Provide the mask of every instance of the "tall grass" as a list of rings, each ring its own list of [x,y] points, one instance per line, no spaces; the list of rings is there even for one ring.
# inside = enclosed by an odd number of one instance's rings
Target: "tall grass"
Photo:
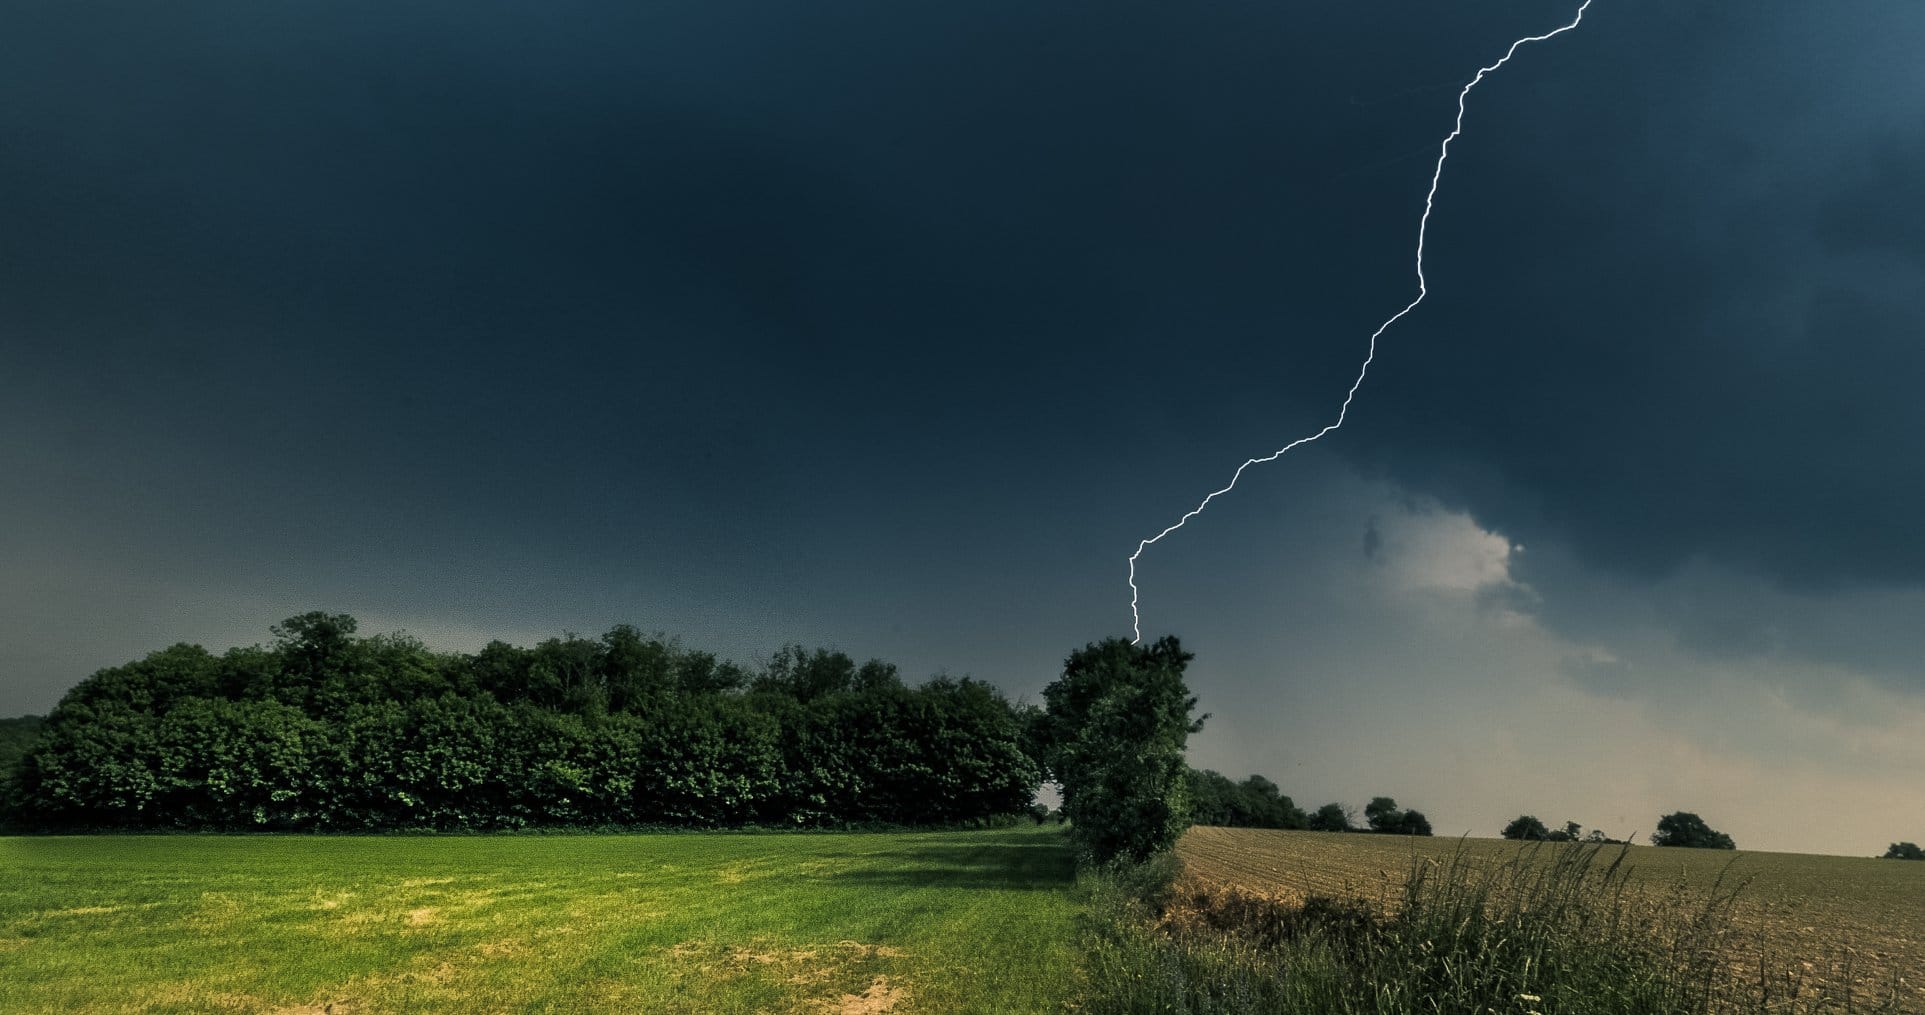
[[[1460,849],[1447,863],[1416,857],[1398,896],[1378,900],[1313,897],[1295,905],[1232,891],[1175,890],[1164,871],[1107,869],[1085,875],[1093,904],[1082,1008],[1097,1014],[1142,1012],[1487,1015],[1695,1015],[1699,1013],[1836,1012],[1896,1010],[1851,1006],[1851,999],[1768,992],[1774,971],[1761,969],[1755,982],[1736,978],[1724,959],[1733,930],[1732,905],[1743,885],[1722,878],[1709,891],[1681,886],[1669,893],[1634,890],[1629,881],[1625,849],[1608,852],[1598,846],[1545,846],[1499,863],[1477,862]]]

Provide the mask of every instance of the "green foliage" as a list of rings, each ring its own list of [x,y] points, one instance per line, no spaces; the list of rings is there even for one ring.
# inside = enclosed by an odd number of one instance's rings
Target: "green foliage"
[[[1092,644],[1069,655],[1061,677],[1046,687],[1049,767],[1062,788],[1063,806],[1077,844],[1088,858],[1100,864],[1119,857],[1140,861],[1171,847],[1189,822],[1184,752],[1188,735],[1201,729],[1202,719],[1191,716],[1196,703],[1182,677],[1190,658],[1174,637],[1166,637],[1147,647],[1115,638]]]
[[[1504,839],[1535,841],[1562,842],[1584,842],[1592,844],[1623,844],[1621,840],[1611,839],[1600,830],[1584,833],[1581,825],[1574,821],[1567,821],[1562,829],[1552,830],[1533,815],[1522,815],[1506,825],[1501,834]]]
[[[1394,799],[1386,796],[1374,797],[1365,807],[1364,811],[1367,822],[1373,830],[1378,830],[1388,824],[1394,823],[1394,818],[1401,814]]]
[[[327,746],[326,727],[290,706],[272,701],[233,701],[188,697],[153,721],[153,769],[157,787],[149,808],[153,821],[191,828],[311,828],[322,805],[322,786],[316,782]]]
[[[1365,807],[1365,814],[1371,831],[1383,834],[1393,834],[1427,836],[1432,835],[1432,828],[1426,817],[1420,811],[1399,809],[1394,799],[1387,797],[1376,797]]]
[[[1543,841],[1549,838],[1550,831],[1542,821],[1533,815],[1521,815],[1505,826],[1501,833],[1503,838],[1513,840]]]
[[[45,724],[43,716],[24,715],[14,718],[0,719],[0,828],[12,824],[11,815],[22,808],[17,782],[25,757],[41,737]]]
[[[1350,812],[1340,803],[1332,802],[1321,806],[1307,818],[1306,826],[1309,830],[1343,832],[1351,830]]]
[[[1651,839],[1654,845],[1692,848],[1735,849],[1735,844],[1730,836],[1713,830],[1696,813],[1676,812],[1661,818]]]
[[[1140,860],[1119,855],[1099,865],[1086,865],[1087,880],[1104,892],[1112,893],[1151,912],[1162,912],[1175,896],[1175,884],[1182,872],[1182,864],[1173,851],[1162,851]]]
[[[1925,850],[1916,844],[1909,842],[1898,842],[1890,845],[1888,849],[1882,858],[1889,859],[1925,860]]]
[[[1400,905],[1386,908],[1363,900],[1311,897],[1298,905],[1232,892],[1197,892],[1171,899],[1147,900],[1101,870],[1086,874],[1095,907],[1079,1009],[1101,1015],[1156,1012],[1396,1015],[1403,1013],[1543,1013],[1547,1015],[1690,1015],[1720,1009],[1724,972],[1716,945],[1730,927],[1732,892],[1719,891],[1697,908],[1647,901],[1628,891],[1622,852],[1602,859],[1594,847],[1571,847],[1485,867],[1463,856],[1444,866],[1423,858],[1413,861]]]
[[[1188,792],[1193,820],[1196,824],[1212,826],[1299,829],[1306,827],[1308,816],[1272,782],[1260,775],[1251,775],[1239,784],[1214,770],[1187,771]]]
[[[917,825],[980,823],[1027,808],[1042,777],[1028,749],[1035,719],[981,680],[940,678],[911,689],[886,662],[855,663],[842,653],[785,647],[760,676],[623,625],[594,640],[566,634],[525,649],[494,641],[472,656],[433,652],[406,634],[356,638],[354,618],[314,611],[275,626],[275,644],[213,656],[196,646],[175,646],[83,681],[56,707],[36,745],[21,760],[16,794],[22,823],[48,829],[362,830],[403,828],[449,830],[564,826]]]

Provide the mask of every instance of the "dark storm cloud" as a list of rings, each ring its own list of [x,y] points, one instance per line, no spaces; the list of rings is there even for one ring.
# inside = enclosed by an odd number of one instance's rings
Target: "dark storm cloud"
[[[1458,87],[1511,40],[1567,21],[1574,4],[1104,6],[1101,12],[1004,2],[936,8],[832,1],[798,6],[736,3],[38,5],[13,13],[0,44],[0,396],[0,462],[15,493],[0,505],[0,552],[23,573],[80,585],[274,589],[274,603],[330,596],[400,614],[524,616],[539,603],[576,617],[655,602],[672,628],[693,608],[761,617],[757,634],[946,646],[951,659],[1023,629],[1041,657],[1126,621],[1123,556],[1254,455],[1329,421],[1375,324],[1411,297],[1414,224]],[[1475,93],[1430,233],[1431,299],[1392,332],[1346,430],[1313,453],[1349,455],[1451,498],[1512,538],[1572,540],[1595,567],[1657,576],[1695,554],[1801,585],[1921,579],[1925,550],[1905,518],[1921,489],[1918,311],[1921,86],[1903,43],[1922,27],[1916,5],[1598,2],[1580,31],[1528,50]],[[12,666],[41,672],[44,646],[25,633]],[[153,618],[171,608],[160,591],[119,608]]]
[[[1925,302],[1925,80],[1901,51],[1925,22],[1916,4],[1694,5],[1598,4],[1582,32],[1475,99],[1474,132],[1453,160],[1431,247],[1433,295],[1392,345],[1360,418],[1356,443],[1410,482],[1445,491],[1515,537],[1572,539],[1593,566],[1654,578],[1696,559],[1803,588],[1925,581],[1925,541],[1916,536],[1916,506],[1925,495],[1925,399]]]
[[[274,556],[294,566],[415,550],[443,559],[526,545],[530,554],[691,572],[718,555],[732,574],[776,565],[792,543],[954,523],[956,490],[1000,487],[991,529],[1022,525],[1036,499],[1062,506],[1033,525],[1040,537],[1110,515],[1145,463],[1184,486],[1217,470],[1193,452],[1323,411],[1239,388],[1255,376],[1321,395],[1340,382],[1353,341],[1326,355],[1308,332],[1353,333],[1394,276],[1402,216],[1375,218],[1345,183],[1413,150],[1403,128],[1444,107],[1463,58],[1425,35],[1446,26],[1493,46],[1515,28],[1499,11],[1378,27],[1326,12],[1288,19],[1260,6],[1185,13],[1147,3],[1086,15],[1012,4],[942,12],[851,2],[788,10],[734,5],[614,6],[200,4],[186,13],[133,4],[30,8],[11,24],[0,66],[0,181],[12,216],[1,236],[8,466],[21,478],[15,539],[109,544],[116,554],[195,552],[174,568]],[[1316,282],[1330,303],[1283,310],[1304,265],[1339,266]],[[1304,337],[1269,343],[1284,320]]]

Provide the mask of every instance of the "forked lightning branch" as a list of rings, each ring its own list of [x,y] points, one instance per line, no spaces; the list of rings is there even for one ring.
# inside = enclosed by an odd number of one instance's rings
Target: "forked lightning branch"
[[[1141,637],[1136,565],[1144,550],[1166,537],[1203,511],[1216,498],[1232,491],[1244,472],[1252,466],[1274,461],[1297,447],[1313,442],[1342,427],[1357,392],[1363,383],[1376,354],[1378,341],[1386,330],[1418,306],[1427,295],[1424,267],[1424,250],[1427,227],[1451,144],[1462,132],[1467,96],[1485,77],[1503,66],[1527,43],[1544,41],[1578,27],[1591,0],[1583,0],[1571,22],[1544,34],[1521,38],[1512,43],[1502,58],[1478,71],[1459,93],[1455,126],[1442,142],[1419,226],[1416,253],[1417,296],[1406,306],[1385,320],[1371,335],[1366,356],[1355,380],[1348,391],[1335,421],[1312,434],[1297,439],[1265,456],[1249,459],[1239,466],[1226,486],[1209,494],[1176,522],[1152,537],[1141,541],[1129,558],[1133,643],[1140,643]]]

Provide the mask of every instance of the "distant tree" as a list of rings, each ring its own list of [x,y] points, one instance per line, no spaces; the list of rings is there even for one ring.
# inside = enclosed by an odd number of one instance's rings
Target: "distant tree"
[[[796,643],[782,647],[774,654],[761,675],[750,684],[750,691],[783,694],[804,702],[852,690],[858,678],[858,668],[853,658],[841,651],[819,648],[811,651]],[[875,667],[888,665],[871,661]],[[888,667],[888,672],[893,676],[893,667]]]
[[[503,702],[523,700],[528,689],[532,655],[529,650],[494,639],[467,660],[468,677],[478,689]]]
[[[40,740],[45,724],[43,717],[32,715],[24,715],[16,718],[0,719],[0,826],[8,825],[10,813],[21,808],[22,802],[16,798],[16,785],[25,757]]]
[[[1196,824],[1217,826],[1294,829],[1305,827],[1306,817],[1289,796],[1282,794],[1275,783],[1260,775],[1251,775],[1238,784],[1215,770],[1192,770],[1188,774],[1189,797],[1193,819]]]
[[[1201,729],[1203,719],[1192,717],[1196,703],[1182,677],[1192,654],[1183,651],[1177,638],[1167,636],[1146,647],[1116,638],[1091,644],[1067,657],[1062,675],[1042,692],[1048,709],[1050,768],[1060,785],[1072,835],[1083,853],[1099,863],[1123,856],[1139,861],[1171,847],[1190,821],[1184,753],[1188,735]]]
[[[1236,785],[1227,777],[1216,771],[1189,769],[1186,774],[1188,799],[1193,823],[1206,826],[1233,827],[1237,825],[1234,803],[1238,794]]]
[[[1342,832],[1351,830],[1350,817],[1348,810],[1341,803],[1331,802],[1320,807],[1308,817],[1307,824],[1308,829],[1316,831],[1329,831]]]
[[[896,665],[875,659],[871,659],[859,666],[851,680],[851,689],[857,693],[869,693],[900,690],[905,687]]]
[[[1501,833],[1503,838],[1513,840],[1544,840],[1548,838],[1549,830],[1541,820],[1532,815],[1521,815],[1505,826]]]
[[[609,709],[617,711],[631,710],[677,690],[678,675],[675,671],[675,649],[666,639],[646,637],[632,625],[622,624],[612,628],[602,636],[597,667],[602,694]]]
[[[737,692],[747,686],[750,677],[742,667],[730,661],[719,661],[713,653],[683,650],[678,655],[675,662],[675,684],[682,693],[693,695],[710,695]]]
[[[1656,831],[1651,837],[1654,845],[1694,848],[1735,849],[1735,844],[1730,836],[1713,830],[1694,812],[1676,812],[1664,816],[1659,820]]]
[[[1575,842],[1581,838],[1582,826],[1574,821],[1567,821],[1560,833],[1553,833],[1553,838],[1557,841]]]
[[[1420,811],[1407,811],[1400,809],[1393,798],[1381,796],[1373,799],[1365,808],[1365,814],[1370,830],[1382,834],[1422,835],[1427,836],[1432,834],[1430,823]]]
[[[1401,817],[1401,812],[1394,799],[1386,796],[1380,796],[1372,799],[1366,806],[1364,812],[1369,826],[1375,831],[1392,831]]]
[[[34,744],[40,739],[45,723],[44,717],[33,715],[23,715],[16,718],[0,719],[0,780],[15,769]]]
[[[565,632],[561,638],[548,638],[534,647],[529,669],[529,697],[538,704],[572,713],[606,710],[609,704],[604,657],[604,644],[597,640],[583,638],[571,632]]]
[[[1235,799],[1239,807],[1238,823],[1248,827],[1295,829],[1304,828],[1306,817],[1289,796],[1283,794],[1275,783],[1260,775],[1253,774],[1235,786]]]
[[[1890,845],[1883,857],[1888,859],[1925,860],[1925,850],[1915,843],[1907,842],[1898,842]]]
[[[311,611],[272,626],[280,663],[278,672],[271,674],[269,686],[257,688],[252,696],[270,698],[299,709],[311,711],[340,707],[349,701],[368,696],[371,673],[363,663],[365,654],[360,641],[354,637],[358,624],[351,615]]]

